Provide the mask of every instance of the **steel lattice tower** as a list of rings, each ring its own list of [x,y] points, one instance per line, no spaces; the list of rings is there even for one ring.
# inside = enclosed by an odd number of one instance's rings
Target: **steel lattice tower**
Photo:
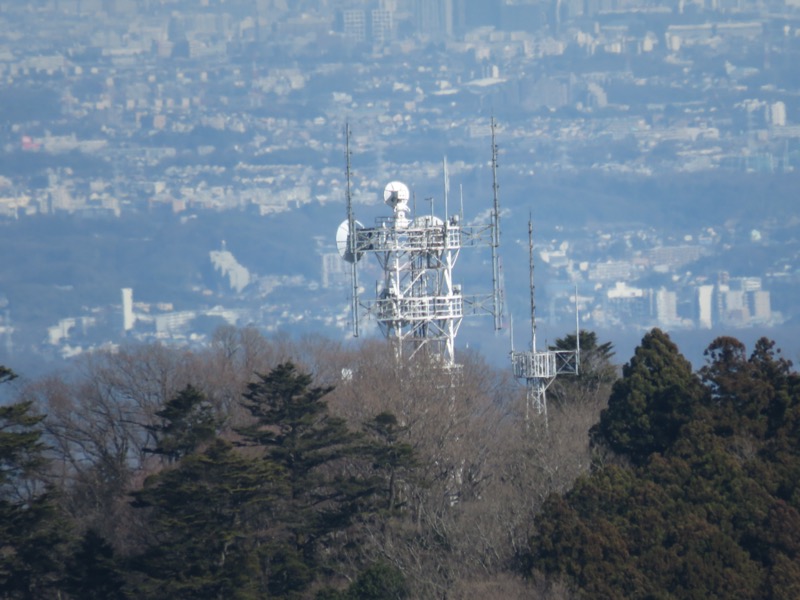
[[[495,317],[495,327],[500,328],[502,308],[501,278],[499,272],[499,203],[497,198],[495,124],[492,119],[492,157],[494,198],[491,222],[484,226],[463,226],[463,209],[457,214],[447,215],[449,186],[446,159],[444,163],[444,199],[445,213],[443,218],[430,214],[414,216],[409,206],[410,194],[406,185],[397,181],[390,182],[384,189],[384,202],[394,211],[391,216],[377,218],[371,227],[362,226],[353,216],[350,189],[349,127],[347,130],[347,220],[341,224],[337,233],[337,245],[344,260],[351,263],[353,335],[359,336],[359,322],[363,313],[374,316],[384,336],[394,343],[399,358],[410,359],[422,352],[447,368],[455,367],[455,339],[465,315],[490,314]],[[464,296],[460,285],[454,282],[454,270],[462,248],[487,244],[492,249],[493,293],[481,296]],[[363,304],[359,301],[358,262],[367,253],[375,256],[383,272],[383,278],[377,282],[375,302]]]
[[[525,379],[527,390],[525,418],[529,420],[531,410],[547,418],[546,392],[558,375],[565,374],[577,375],[579,371],[580,355],[580,336],[577,309],[577,289],[575,298],[576,306],[576,350],[537,350],[536,333],[536,316],[533,249],[532,222],[528,220],[529,246],[530,299],[531,307],[531,351],[511,351],[511,360],[514,376],[519,379]]]

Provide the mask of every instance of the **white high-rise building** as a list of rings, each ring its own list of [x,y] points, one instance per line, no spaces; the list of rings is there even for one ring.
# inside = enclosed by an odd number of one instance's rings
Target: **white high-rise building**
[[[713,297],[714,289],[714,285],[703,285],[698,287],[698,327],[706,329],[711,329],[713,323],[712,318]]]
[[[132,288],[122,288],[122,301],[123,323],[123,332],[130,332],[134,327],[136,320],[133,310],[133,292]]]
[[[418,33],[428,36],[435,37],[449,37],[453,35],[453,0],[415,0],[413,5]]]
[[[719,291],[722,301],[722,310],[719,316],[721,322],[729,325],[740,326],[746,325],[750,319],[750,314],[746,296],[746,292],[738,289],[728,289]]]
[[[778,101],[770,105],[769,109],[770,119],[770,125],[777,127],[782,127],[786,126],[787,117],[786,112],[786,107],[785,103],[781,101]]]
[[[759,290],[752,293],[752,318],[757,321],[764,322],[771,320],[771,310],[770,291]]]
[[[676,292],[661,288],[656,293],[656,308],[657,320],[660,327],[668,327],[678,323],[677,306],[677,296]]]
[[[393,15],[390,10],[382,9],[376,9],[371,11],[371,27],[372,41],[376,44],[383,44],[390,41],[393,36]]]
[[[346,37],[356,42],[362,42],[366,40],[367,33],[366,22],[366,15],[364,9],[349,9],[344,11],[343,16],[344,33]]]

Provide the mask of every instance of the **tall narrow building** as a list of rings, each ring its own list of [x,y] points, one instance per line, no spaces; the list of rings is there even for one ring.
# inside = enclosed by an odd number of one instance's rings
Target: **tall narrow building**
[[[373,9],[371,12],[371,28],[372,40],[374,44],[381,45],[387,43],[392,39],[394,34],[393,15],[392,10],[382,9]]]
[[[697,288],[698,321],[697,322],[699,328],[706,329],[711,329],[713,324],[712,315],[714,285],[702,285]]]
[[[133,310],[133,292],[132,288],[122,288],[121,292],[122,296],[123,331],[127,333],[134,328],[136,319]]]
[[[356,42],[362,42],[366,40],[367,34],[367,30],[366,11],[362,9],[348,9],[343,12],[343,23],[344,35],[349,39]]]
[[[454,12],[453,10],[454,0],[414,0],[413,6],[417,33],[420,35],[438,39],[452,37],[454,30]]]

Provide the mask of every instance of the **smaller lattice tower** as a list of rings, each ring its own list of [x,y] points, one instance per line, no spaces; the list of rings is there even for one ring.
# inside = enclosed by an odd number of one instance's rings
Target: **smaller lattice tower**
[[[566,374],[577,375],[579,371],[580,357],[580,337],[577,307],[577,289],[575,294],[576,314],[576,350],[537,350],[536,329],[536,315],[532,223],[530,219],[528,223],[531,322],[531,351],[513,351],[513,332],[512,339],[511,362],[515,378],[526,380],[527,392],[525,418],[529,419],[532,411],[547,418],[546,391],[558,375]]]

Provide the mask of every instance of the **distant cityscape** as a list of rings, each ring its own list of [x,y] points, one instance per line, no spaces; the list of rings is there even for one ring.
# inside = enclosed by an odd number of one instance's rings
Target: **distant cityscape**
[[[12,238],[20,223],[63,217],[72,222],[122,223],[141,215],[183,223],[244,212],[265,227],[307,209],[344,216],[344,125],[352,125],[352,196],[359,213],[380,212],[379,195],[387,181],[404,178],[421,199],[440,195],[444,154],[453,185],[487,198],[491,117],[500,123],[506,298],[510,314],[527,315],[527,259],[519,225],[534,213],[538,316],[545,322],[567,321],[577,305],[583,327],[615,330],[659,326],[666,330],[768,328],[797,322],[800,248],[796,196],[800,158],[800,2],[581,0],[536,2],[475,0],[289,1],[281,0],[36,0],[22,3],[0,2],[0,227],[8,233],[0,289],[0,336],[5,363],[18,352],[67,357],[134,339],[206,344],[214,325],[255,326],[271,332],[295,326],[345,336],[349,333],[348,270],[334,247],[335,221],[311,232],[300,246],[296,235],[270,230],[269,236],[315,255],[306,270],[287,272],[277,266],[283,258],[258,256],[234,238],[197,240],[197,275],[180,298],[144,296],[133,285],[110,286],[106,304],[76,298],[74,311],[64,313],[59,294],[80,295],[82,281],[57,278],[35,321],[17,317],[29,309],[16,286],[31,275],[15,269]],[[632,199],[600,184],[622,181],[633,190],[649,189],[642,181],[703,181],[755,181],[752,213],[731,215],[734,200],[680,208],[664,220],[648,202],[676,201],[670,196],[640,199],[640,214],[627,209]],[[591,215],[577,191],[583,184],[606,203],[600,216]],[[465,264],[466,278],[479,286],[479,259]],[[472,205],[470,218],[479,219],[483,207]],[[568,201],[581,218],[569,219]]]

